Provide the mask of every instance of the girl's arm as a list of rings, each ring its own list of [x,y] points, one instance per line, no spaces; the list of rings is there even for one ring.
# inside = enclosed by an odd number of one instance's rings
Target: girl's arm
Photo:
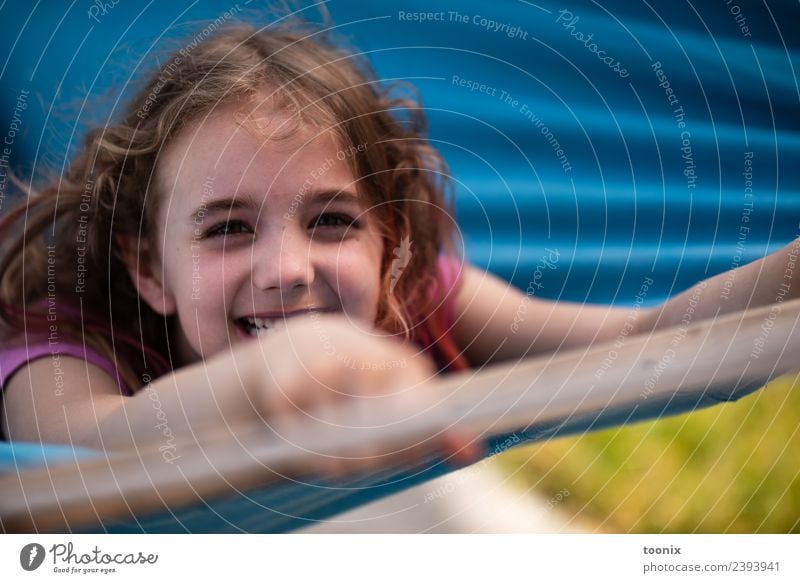
[[[457,345],[464,349],[466,358],[472,366],[478,367],[482,365],[512,359],[517,359],[610,340],[621,334],[633,335],[642,310],[617,308],[606,306],[563,301],[553,301],[526,294],[493,274],[471,266],[465,266],[462,272],[462,281],[454,303],[455,322],[453,331]]]
[[[164,376],[143,387],[131,397],[122,396],[114,380],[101,368],[74,357],[61,357],[63,386],[57,388],[50,359],[41,358],[32,361],[15,373],[5,387],[3,398],[3,434],[10,440],[55,443],[65,443],[96,448],[114,449],[141,445],[149,441],[159,440],[172,443],[209,427],[221,427],[257,417],[260,404],[254,387],[252,367],[240,362],[238,367],[232,352],[184,368]]]
[[[462,285],[455,299],[455,340],[464,349],[467,359],[474,366],[510,359],[514,359],[617,339],[686,322],[686,314],[693,321],[743,309],[800,297],[800,283],[793,283],[792,277],[800,277],[800,266],[797,262],[800,244],[798,240],[760,260],[705,280],[657,307],[646,309],[637,305],[631,308],[619,308],[563,301],[552,301],[528,295],[488,272],[469,266],[464,268]],[[645,279],[636,294],[645,298],[653,281]]]
[[[322,418],[332,402],[355,398],[364,404],[380,396],[388,409],[400,415],[426,407],[437,398],[428,382],[436,373],[431,360],[395,340],[378,337],[373,331],[362,330],[345,318],[329,315],[293,318],[282,331],[236,346],[231,350],[157,379],[130,397],[121,396],[111,377],[99,368],[72,357],[62,358],[64,386],[57,394],[50,359],[36,359],[12,376],[4,393],[4,433],[12,440],[77,444],[105,450],[133,447],[160,447],[166,459],[175,456],[176,447],[185,439],[199,439],[211,432],[235,433],[237,427],[263,419],[270,421],[300,417],[311,410]],[[452,433],[433,441],[460,450],[467,441]],[[377,456],[381,445],[365,444],[361,454]],[[347,423],[357,424],[363,420],[348,418]],[[351,462],[368,465],[371,460]],[[412,447],[405,454],[414,454]]]
[[[212,396],[208,388],[224,371],[225,365],[221,358],[208,362],[206,367],[194,365],[160,378],[140,390],[132,397],[122,396],[113,378],[100,368],[75,357],[61,357],[63,386],[56,387],[51,359],[36,359],[16,372],[6,386],[3,397],[3,433],[9,440],[54,443],[66,443],[83,446],[112,449],[139,445],[162,435],[173,442],[192,431],[188,419],[196,420],[198,426],[246,418],[248,413],[244,383],[219,383],[217,396]]]
[[[715,317],[727,313],[790,300],[800,297],[800,275],[800,237],[784,247],[761,259],[740,267],[719,274],[703,281],[662,304],[647,311],[639,326],[639,331],[644,332],[697,320]]]

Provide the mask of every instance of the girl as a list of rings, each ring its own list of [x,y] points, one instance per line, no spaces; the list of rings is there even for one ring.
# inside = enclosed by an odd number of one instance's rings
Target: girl
[[[422,111],[409,99],[392,99],[363,61],[337,47],[319,31],[301,23],[260,29],[234,24],[175,53],[136,95],[118,123],[88,133],[84,148],[60,181],[33,193],[2,224],[8,243],[0,265],[4,349],[0,358],[5,439],[70,443],[110,449],[143,445],[164,434],[172,441],[217,430],[233,431],[240,422],[324,415],[326,402],[375,397],[393,405],[399,419],[436,401],[433,375],[639,333],[679,323],[690,300],[697,319],[789,298],[779,290],[793,267],[800,240],[758,262],[736,270],[734,288],[726,284],[730,274],[719,275],[653,309],[635,311],[533,299],[487,273],[463,264],[456,255],[444,163],[424,138]],[[472,436],[452,435],[444,443],[473,460]],[[358,463],[368,463],[386,452],[367,445]],[[788,282],[789,297],[798,297],[797,286]]]

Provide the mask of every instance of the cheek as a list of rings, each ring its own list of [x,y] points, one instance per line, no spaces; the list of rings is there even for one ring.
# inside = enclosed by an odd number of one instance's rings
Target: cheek
[[[372,320],[376,315],[380,297],[380,261],[371,253],[363,252],[351,256],[346,260],[340,257],[338,267],[339,290],[345,309],[350,313],[358,314]]]
[[[223,317],[226,312],[225,301],[233,297],[232,293],[241,270],[235,262],[227,260],[222,261],[222,256],[213,255],[196,249],[187,253],[176,267],[181,276],[179,282],[175,281],[176,289],[180,294],[178,301],[182,307],[181,311],[189,315],[194,321],[196,312],[212,318]]]

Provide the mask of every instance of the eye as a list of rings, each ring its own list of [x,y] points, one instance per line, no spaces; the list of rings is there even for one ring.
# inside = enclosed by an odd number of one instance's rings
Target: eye
[[[311,225],[312,230],[322,227],[334,228],[341,227],[347,227],[360,228],[360,222],[347,214],[339,213],[325,213],[316,218]]]
[[[226,237],[232,235],[244,233],[250,231],[250,229],[244,222],[237,220],[230,221],[226,221],[213,226],[204,234],[204,238]]]

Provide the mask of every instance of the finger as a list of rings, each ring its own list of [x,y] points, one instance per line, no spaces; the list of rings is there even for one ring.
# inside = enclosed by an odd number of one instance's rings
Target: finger
[[[465,432],[451,431],[443,437],[443,442],[445,453],[453,462],[459,465],[470,465],[479,461],[486,455],[486,447],[482,440]]]

